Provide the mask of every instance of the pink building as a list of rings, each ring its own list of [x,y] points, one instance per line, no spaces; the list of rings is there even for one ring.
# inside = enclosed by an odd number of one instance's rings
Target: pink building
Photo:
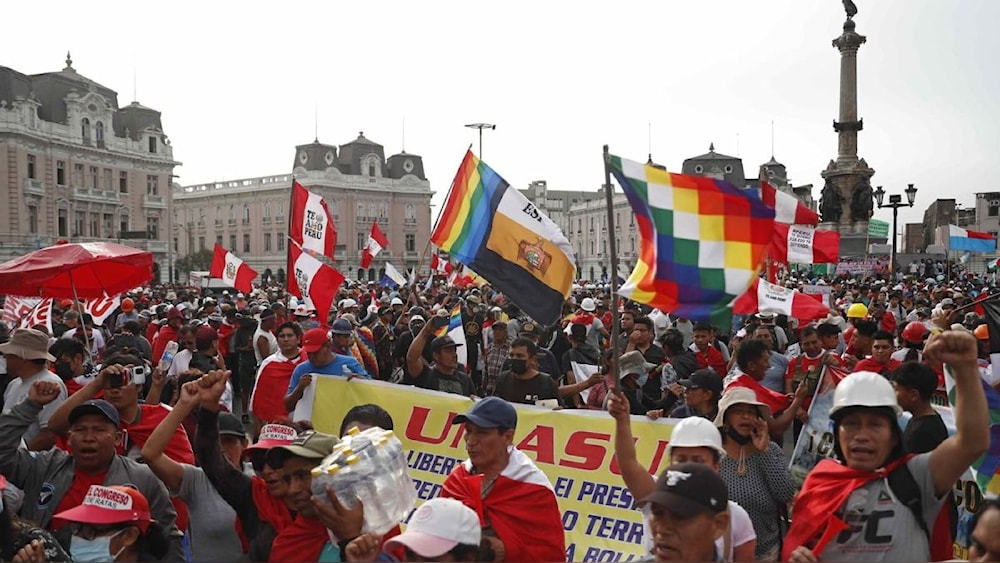
[[[165,282],[169,260],[168,227],[171,179],[175,165],[172,149],[162,128],[160,112],[134,103],[119,109],[116,92],[76,72],[68,55],[63,71],[28,75],[0,65],[0,199],[0,262],[62,240],[73,242],[114,241],[152,251],[157,275]]]
[[[431,223],[430,203],[433,193],[425,176],[421,157],[403,152],[385,158],[383,147],[359,134],[358,138],[339,147],[318,142],[297,146],[292,173],[190,186],[175,186],[173,190],[173,254],[179,258],[204,249],[211,250],[216,242],[235,253],[263,276],[285,280],[290,193],[293,176],[305,187],[323,197],[333,216],[338,235],[335,267],[350,279],[379,280],[386,260],[402,271],[417,265],[430,235]],[[375,220],[389,240],[389,247],[381,252],[369,270],[360,269],[360,256]]]

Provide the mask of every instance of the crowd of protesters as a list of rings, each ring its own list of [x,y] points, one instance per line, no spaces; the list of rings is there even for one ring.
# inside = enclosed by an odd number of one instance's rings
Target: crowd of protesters
[[[184,560],[188,561],[565,560],[566,546],[558,503],[547,477],[514,445],[518,403],[562,410],[606,410],[615,423],[614,447],[622,477],[645,521],[643,548],[651,559],[688,561],[815,560],[867,561],[930,560],[953,538],[935,535],[934,526],[956,481],[989,446],[989,415],[982,383],[1000,388],[990,362],[989,329],[983,314],[970,304],[991,294],[993,285],[973,275],[923,277],[921,273],[888,281],[874,277],[790,278],[788,286],[828,286],[829,316],[807,324],[769,313],[733,317],[732,326],[716,327],[624,301],[613,302],[604,284],[576,284],[557,323],[541,325],[488,285],[457,287],[442,283],[394,288],[357,284],[342,289],[328,316],[274,287],[211,294],[188,288],[146,287],[124,296],[119,309],[98,326],[72,299],[59,302],[50,326],[0,330],[0,381],[4,386],[0,424],[0,559],[20,561]],[[292,416],[318,376],[374,379],[480,399],[452,423],[463,425],[468,460],[450,474],[439,498],[423,503],[406,524],[383,536],[361,532],[364,508],[314,496],[310,473],[339,441]],[[798,492],[789,475],[783,443],[798,435],[824,365],[850,373],[837,384],[830,415],[837,460],[818,464]],[[637,461],[630,416],[680,419],[670,436],[670,467],[654,476]],[[990,499],[977,514],[969,554],[976,561],[1000,558],[1000,505]],[[397,424],[379,404],[352,407],[339,432]],[[943,402],[946,365],[955,381],[954,433],[950,435],[934,406]],[[457,306],[461,313],[464,343],[442,333]],[[833,513],[848,525],[833,535],[824,525]],[[896,476],[905,472],[913,488],[910,496],[896,488]],[[904,431],[896,422],[903,410],[912,416]],[[613,315],[620,314],[620,334],[612,339]]]

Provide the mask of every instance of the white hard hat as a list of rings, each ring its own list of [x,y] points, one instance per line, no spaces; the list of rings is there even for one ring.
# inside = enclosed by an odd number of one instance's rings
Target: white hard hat
[[[357,302],[351,298],[346,298],[341,301],[339,305],[341,309],[353,308],[358,306]]]
[[[712,422],[700,416],[683,418],[673,429],[670,438],[668,449],[668,456],[672,456],[672,449],[676,447],[706,447],[714,449],[722,456],[726,453],[722,445],[721,434]]]
[[[770,407],[764,403],[759,401],[754,391],[749,388],[730,386],[723,394],[719,404],[719,410],[713,425],[717,427],[723,427],[726,413],[729,407],[738,404],[747,404],[756,406],[761,417],[765,420],[769,420],[772,415]]]
[[[580,307],[585,311],[589,312],[593,312],[596,308],[596,304],[593,298],[587,297],[582,300]]]
[[[404,302],[398,297],[396,297],[392,299],[390,304],[394,306],[397,305],[404,305]]]
[[[849,375],[837,385],[834,393],[833,404],[828,414],[832,417],[839,411],[846,408],[858,406],[863,407],[887,407],[892,409],[896,416],[900,415],[902,411],[898,404],[895,391],[888,379],[877,373],[869,371],[859,371]]]

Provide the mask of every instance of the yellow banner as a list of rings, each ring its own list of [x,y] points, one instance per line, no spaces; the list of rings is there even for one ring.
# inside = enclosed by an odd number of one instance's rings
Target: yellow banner
[[[527,405],[516,405],[518,416],[515,445],[533,460],[552,482],[562,513],[568,561],[621,561],[643,555],[642,539],[643,527],[641,514],[622,480],[613,449],[614,420],[604,411],[559,411]],[[296,411],[296,419],[310,418],[318,431],[336,434],[347,411],[357,405],[373,403],[385,408],[393,418],[396,434],[407,450],[408,464],[421,501],[437,497],[445,479],[452,469],[466,459],[461,425],[451,425],[452,417],[471,408],[472,400],[460,396],[382,382],[326,376],[314,376],[315,391],[311,414],[306,406]],[[635,436],[638,460],[653,474],[659,474],[668,464],[666,449],[675,420],[651,420],[633,416],[632,427]]]

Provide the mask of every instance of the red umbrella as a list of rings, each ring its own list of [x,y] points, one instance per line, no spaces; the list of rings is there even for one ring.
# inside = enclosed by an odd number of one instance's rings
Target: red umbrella
[[[149,282],[153,276],[153,260],[150,252],[112,243],[65,243],[41,249],[9,261],[0,265],[0,294],[62,298],[91,298],[116,295]]]

